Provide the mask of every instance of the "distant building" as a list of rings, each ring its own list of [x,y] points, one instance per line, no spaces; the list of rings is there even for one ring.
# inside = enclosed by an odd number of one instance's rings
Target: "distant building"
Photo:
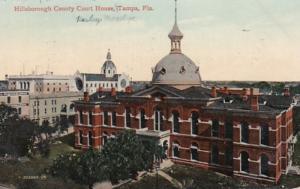
[[[0,79],[0,91],[7,90],[8,90],[8,82],[6,80],[2,80],[2,82]]]
[[[77,85],[81,83],[83,84],[83,91],[88,91],[89,93],[93,93],[97,91],[100,87],[104,90],[108,90],[108,91],[114,88],[118,91],[125,91],[125,88],[129,86],[130,84],[130,79],[128,75],[124,74],[119,74],[118,75],[116,66],[112,60],[111,54],[110,50],[107,54],[106,60],[102,65],[100,74],[98,73],[81,73],[77,72],[75,77],[77,78],[76,83],[77,81]]]
[[[30,118],[29,117],[29,113],[30,109],[29,104],[29,92],[27,91],[16,91],[0,90],[0,104],[5,104],[12,107],[16,109],[20,117]]]
[[[67,76],[55,75],[51,72],[44,74],[12,75],[7,77],[8,86],[9,92],[5,92],[6,98],[14,98],[8,96],[11,94],[17,94],[15,95],[26,93],[28,101],[25,107],[21,108],[25,111],[26,109],[26,117],[27,117],[41,125],[44,123],[48,123],[51,125],[58,124],[62,115],[67,118],[71,118],[75,116],[74,107],[72,101],[81,99],[83,94],[83,82],[81,85],[76,82],[76,77],[71,75],[72,76]],[[9,105],[13,104],[7,103]],[[23,93],[18,92],[22,91]]]
[[[124,130],[132,130],[146,140],[152,140],[164,147],[166,156],[177,164],[183,164],[224,173],[238,178],[260,182],[277,183],[282,174],[286,173],[291,162],[295,138],[294,133],[293,114],[294,102],[287,91],[283,96],[260,95],[258,90],[251,88],[233,89],[225,87],[221,88],[212,87],[208,88],[203,86],[199,71],[199,67],[181,51],[181,42],[183,35],[180,31],[176,20],[173,28],[169,35],[171,42],[171,52],[157,63],[154,69],[151,85],[138,91],[133,92],[131,87],[127,87],[125,92],[118,92],[113,88],[109,91],[99,90],[90,96],[86,91],[83,100],[75,102],[76,115],[75,128],[75,147],[85,150],[91,147],[95,149],[101,149],[106,142]]]

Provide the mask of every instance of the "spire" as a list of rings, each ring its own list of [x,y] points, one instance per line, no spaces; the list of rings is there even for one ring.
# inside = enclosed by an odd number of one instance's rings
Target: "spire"
[[[177,0],[175,0],[175,24],[177,24]]]
[[[171,31],[168,36],[171,40],[171,53],[181,53],[181,40],[183,37],[183,35],[179,29],[178,25],[177,24],[177,0],[175,0],[175,22],[173,27]]]
[[[107,58],[107,60],[111,60],[111,56],[110,49],[108,49]]]

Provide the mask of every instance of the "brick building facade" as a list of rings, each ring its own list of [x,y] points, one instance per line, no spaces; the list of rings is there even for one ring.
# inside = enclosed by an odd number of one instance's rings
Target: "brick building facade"
[[[251,89],[207,88],[202,85],[199,69],[194,62],[181,52],[181,40],[183,36],[178,27],[176,19],[174,26],[169,35],[171,42],[171,52],[156,65],[153,71],[152,85],[138,91],[134,91],[128,86],[125,92],[117,92],[113,87],[110,92],[99,88],[97,92],[91,95],[86,92],[83,100],[75,102],[76,115],[75,134],[75,147],[82,149],[92,148],[100,150],[107,140],[114,137],[120,132],[127,129],[133,130],[139,135],[146,138],[151,138],[161,145],[165,147],[167,157],[176,163],[191,165],[195,167],[217,171],[243,179],[254,180],[258,182],[266,182],[277,183],[282,173],[285,173],[290,163],[291,155],[293,151],[293,100],[287,92],[282,96],[271,96],[261,95],[257,89]]]

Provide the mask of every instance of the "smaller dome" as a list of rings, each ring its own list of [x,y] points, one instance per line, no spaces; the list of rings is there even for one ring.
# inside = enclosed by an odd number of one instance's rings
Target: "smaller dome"
[[[106,73],[106,70],[115,70],[116,73],[116,67],[112,60],[111,59],[111,55],[110,50],[109,50],[106,57],[106,60],[103,65],[101,69],[101,73]]]
[[[178,24],[177,26],[177,22],[176,22],[173,27],[171,31],[168,36],[171,40],[175,38],[183,39],[181,38],[183,38],[183,34],[182,33],[179,29]]]

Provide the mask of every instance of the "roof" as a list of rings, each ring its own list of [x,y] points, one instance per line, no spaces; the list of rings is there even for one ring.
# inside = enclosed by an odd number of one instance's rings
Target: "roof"
[[[120,74],[116,74],[112,77],[106,77],[105,74],[94,74],[84,73],[82,74],[86,77],[86,81],[118,81],[118,79],[120,76]]]

